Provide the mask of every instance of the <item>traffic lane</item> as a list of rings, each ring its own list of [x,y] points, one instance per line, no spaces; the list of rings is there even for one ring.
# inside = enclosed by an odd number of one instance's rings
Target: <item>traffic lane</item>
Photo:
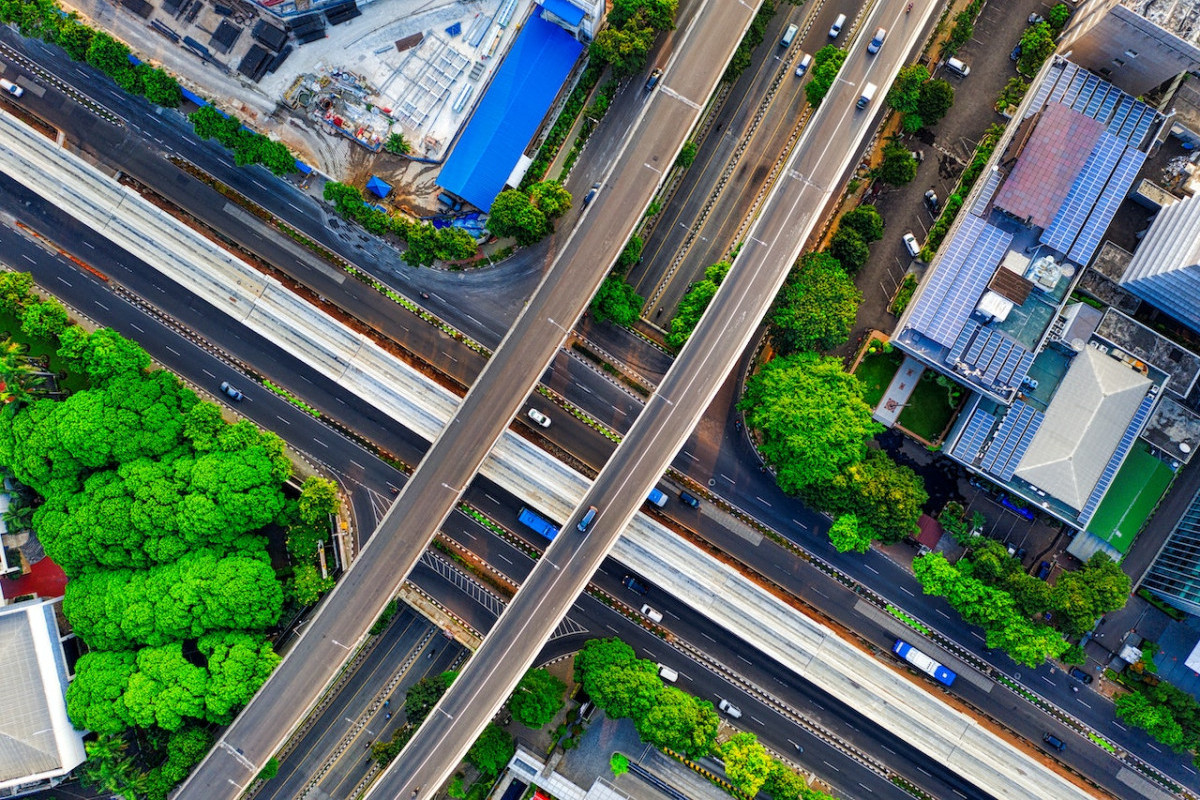
[[[337,693],[329,706],[322,711],[310,729],[303,734],[289,754],[281,760],[279,774],[263,786],[258,795],[270,800],[291,798],[302,791],[320,768],[324,755],[334,750],[339,742],[352,730],[356,719],[369,705],[368,698],[363,696],[364,689],[369,690],[368,676],[375,677],[381,668],[386,670],[399,667],[434,627],[407,605],[403,605],[391,625],[379,636],[379,641],[343,690]]]
[[[646,603],[664,614],[664,627],[765,691],[779,697],[782,702],[823,729],[854,745],[936,796],[949,796],[948,792],[965,791],[968,796],[988,796],[939,762],[904,742],[903,737],[884,729],[854,709],[743,642],[730,632],[707,619],[688,605],[648,583],[646,595],[641,595],[622,585],[620,565],[609,560],[595,578],[595,582],[635,609]],[[771,742],[781,752],[788,752],[787,737],[780,734],[778,720],[794,732],[802,730],[751,695],[739,690],[737,699],[727,695],[701,695],[717,704],[720,699],[728,699],[745,712],[740,724]],[[657,652],[669,649],[662,645]]]

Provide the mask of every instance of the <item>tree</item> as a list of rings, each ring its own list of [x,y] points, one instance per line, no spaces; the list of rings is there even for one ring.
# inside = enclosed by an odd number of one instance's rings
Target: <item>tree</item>
[[[8,338],[0,343],[0,383],[4,384],[0,392],[0,397],[6,402],[21,402],[31,400],[31,392],[41,381],[37,370],[27,357],[28,345]]]
[[[710,702],[698,699],[671,685],[663,688],[654,705],[640,718],[635,720],[639,735],[643,741],[654,746],[671,749],[691,759],[703,757],[712,751],[720,725],[720,720]]]
[[[841,66],[847,55],[846,51],[831,44],[823,47],[814,54],[814,62],[811,70],[812,76],[805,86],[805,93],[808,103],[814,107],[818,107],[832,85]]]
[[[1020,42],[1021,52],[1018,62],[1018,71],[1028,77],[1032,77],[1040,68],[1042,64],[1054,51],[1056,47],[1054,35],[1048,23],[1042,22],[1028,27],[1022,35]]]
[[[532,669],[527,672],[517,686],[509,700],[509,707],[515,719],[525,726],[535,730],[541,728],[550,722],[562,707],[566,688],[564,683],[544,669]]]
[[[412,147],[401,132],[391,132],[385,143],[384,148],[387,152],[397,155],[405,155],[411,152]]]
[[[698,147],[694,140],[689,140],[684,143],[676,160],[676,166],[686,169],[691,166],[694,161],[698,151]]]
[[[925,125],[930,126],[937,123],[953,105],[955,96],[953,86],[948,82],[942,79],[935,79],[922,84],[919,91],[918,112]]]
[[[663,690],[663,684],[657,673],[657,667],[653,662],[638,660],[629,666],[607,668],[593,683],[593,690],[588,692],[597,705],[611,718],[631,717],[636,723],[655,707]]]
[[[82,783],[105,794],[115,794],[132,798],[140,795],[144,790],[146,776],[139,772],[127,750],[127,743],[121,736],[113,734],[103,734],[95,740],[85,743],[87,759],[81,770],[80,779]]]
[[[465,229],[454,227],[436,229],[434,246],[436,259],[447,261],[460,261],[474,257],[478,251],[478,246],[474,238]]]
[[[30,273],[5,271],[0,271],[0,313],[7,314],[19,317],[26,305],[36,299],[32,291],[33,279]]]
[[[848,227],[857,232],[864,242],[871,243],[882,239],[884,233],[885,223],[875,206],[867,204],[862,204],[843,215],[839,222],[839,227]]]
[[[91,42],[93,31],[90,27],[80,22],[76,14],[72,12],[70,16],[62,18],[59,23],[55,38],[56,43],[76,62],[86,60],[88,50]]]
[[[316,476],[309,476],[302,485],[299,501],[299,515],[303,522],[314,525],[328,526],[330,516],[338,513],[341,503],[337,484],[333,480]]]
[[[120,734],[131,722],[122,699],[135,668],[135,653],[126,651],[111,652],[94,651],[82,655],[76,663],[75,677],[68,687],[66,697],[68,714],[74,726],[82,730],[90,730],[99,734]]]
[[[500,238],[515,238],[518,244],[529,245],[536,243],[549,232],[549,223],[545,214],[531,203],[529,196],[517,190],[505,190],[500,193],[493,202],[487,224],[489,230]]]
[[[73,369],[81,370],[86,374],[93,385],[101,385],[119,376],[127,374],[140,374],[149,368],[151,359],[140,345],[109,328],[102,328],[90,333],[77,326],[71,326],[62,331],[59,337],[58,355]]]
[[[853,514],[858,518],[859,535],[891,544],[915,533],[917,521],[928,498],[922,479],[909,468],[895,463],[888,454],[880,450],[869,449],[865,459],[845,468],[829,479],[811,484],[803,492],[804,499],[816,507],[835,514]]]
[[[1131,584],[1130,579],[1109,556],[1098,552],[1092,556],[1082,569],[1062,574],[1049,594],[1049,604],[1053,609],[1060,628],[1069,635],[1081,635],[1094,627],[1097,618],[1105,613],[1123,607],[1129,595]]]
[[[483,732],[467,752],[466,761],[490,779],[500,774],[515,753],[515,742],[512,736],[493,722],[489,722]]]
[[[634,651],[627,643],[615,638],[588,640],[576,655],[574,661],[574,680],[582,686],[589,696],[599,683],[601,674],[611,667],[625,668],[634,665],[638,660]]]
[[[21,314],[21,330],[29,337],[46,341],[54,341],[66,328],[69,321],[68,314],[65,308],[58,300],[51,298],[46,300],[29,303]]]
[[[821,797],[820,793],[810,792],[803,778],[783,763],[776,760],[772,764],[770,772],[766,781],[762,786],[762,790],[771,796],[772,800],[817,800]]]
[[[279,176],[287,175],[297,171],[296,158],[284,143],[270,140],[260,134],[259,161],[273,174]]]
[[[630,326],[636,322],[640,314],[644,299],[637,294],[634,287],[615,274],[610,274],[601,285],[590,306],[590,311],[597,322],[612,322],[617,325]]]
[[[734,787],[748,797],[755,797],[772,772],[773,760],[754,734],[746,732],[738,732],[721,746],[720,753],[725,765],[725,773]]]
[[[572,198],[568,190],[559,181],[541,181],[530,186],[528,192],[530,203],[544,214],[546,218],[551,220],[559,217],[570,209],[572,204]]]
[[[868,245],[854,228],[848,227],[839,227],[830,241],[829,247],[827,251],[829,255],[838,261],[845,272],[852,274],[866,264],[869,259],[870,253]]]
[[[265,637],[257,634],[232,631],[223,631],[203,635],[197,641],[197,649],[207,660],[207,676],[204,698],[205,711],[204,719],[212,723],[223,725],[231,721],[235,712],[251,698],[281,660]]]
[[[147,774],[146,795],[149,800],[165,800],[171,790],[186,777],[191,768],[202,760],[212,745],[212,736],[206,729],[196,726],[188,726],[169,734],[166,745],[167,756],[165,760]]]
[[[128,59],[130,52],[128,47],[103,31],[93,31],[86,56],[89,63],[111,78],[124,90],[131,93],[140,93],[138,74]]]
[[[626,77],[637,73],[645,67],[650,47],[653,45],[656,34],[654,30],[649,28],[639,28],[633,25],[618,27],[610,24],[597,34],[590,48],[592,56],[610,64],[616,77]]]
[[[797,354],[772,360],[747,382],[745,395],[739,406],[746,414],[746,424],[758,431],[762,455],[777,470],[777,481],[784,491],[795,494],[813,483],[832,480],[844,469],[862,460],[866,452],[866,441],[879,427],[871,421],[871,410],[862,399],[862,387],[857,378],[845,372],[838,359],[818,357],[814,354]]]
[[[618,752],[614,752],[610,759],[610,768],[614,777],[619,777],[629,771],[629,761],[626,756]]]
[[[792,271],[777,297],[770,316],[772,345],[782,354],[828,350],[846,343],[863,296],[835,258],[826,253],[806,253]]]
[[[882,149],[883,160],[879,170],[880,179],[889,184],[896,186],[904,185],[910,182],[915,178],[917,170],[917,164],[910,151],[899,142],[891,142]]]
[[[1048,10],[1045,16],[1046,22],[1055,34],[1061,32],[1070,18],[1071,14],[1071,10],[1069,6],[1060,2],[1055,5]]]
[[[704,279],[693,284],[681,300],[675,315],[670,324],[670,331],[666,338],[666,344],[672,349],[681,350],[711,301],[729,270],[731,265],[727,262],[719,262],[706,270]]]
[[[901,68],[887,96],[887,104],[904,115],[917,113],[919,94],[922,85],[930,79],[930,73],[924,65],[916,64]]]
[[[410,687],[405,697],[404,709],[407,720],[413,727],[419,727],[430,712],[453,682],[457,675],[455,671],[446,671],[439,674],[422,678]]]
[[[1184,733],[1182,727],[1172,716],[1169,709],[1153,703],[1147,695],[1139,691],[1117,697],[1114,703],[1116,714],[1122,721],[1145,730],[1157,740],[1172,747],[1178,747],[1184,740]]]
[[[639,236],[635,234],[630,237],[618,258],[613,271],[623,275],[634,265],[640,260],[642,251],[644,246],[644,240]]]
[[[871,544],[871,537],[860,530],[857,518],[852,514],[844,514],[837,517],[830,529],[829,534],[831,542],[839,552],[845,552],[852,551],[862,553],[868,552]]]
[[[182,93],[178,82],[162,69],[143,63],[137,67],[145,97],[152,103],[169,108],[178,108],[182,103]]]
[[[257,775],[255,780],[268,781],[277,776],[280,768],[280,764],[277,758],[273,756],[267,762]]]
[[[607,19],[610,25],[622,26],[631,21],[647,25],[659,32],[674,29],[674,19],[677,8],[677,0],[614,0]]]
[[[423,222],[409,227],[406,233],[406,247],[402,256],[405,262],[411,266],[428,266],[434,263],[438,254],[437,246],[438,240],[437,230],[429,223]]]
[[[288,582],[286,587],[288,596],[296,603],[301,606],[306,606],[314,604],[326,593],[334,587],[335,581],[331,578],[322,577],[315,564],[308,563],[295,565],[292,578]]]

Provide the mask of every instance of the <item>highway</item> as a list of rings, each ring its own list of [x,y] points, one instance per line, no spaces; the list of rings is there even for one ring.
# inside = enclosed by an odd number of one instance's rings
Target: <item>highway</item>
[[[861,27],[872,30],[878,24],[891,29],[891,40],[878,56],[869,59],[861,48],[866,39],[857,36],[840,76],[819,111],[813,116],[772,195],[767,201],[731,271],[684,350],[581,504],[600,509],[586,537],[573,530],[574,517],[523,586],[456,684],[368,796],[397,797],[417,796],[442,782],[535,657],[537,651],[613,544],[686,438],[721,385],[718,377],[728,374],[747,345],[826,205],[873,129],[873,118],[882,108],[881,97],[867,112],[855,108],[860,83],[870,80],[886,87],[902,64],[932,6],[915,15],[905,15],[902,1],[879,5]],[[669,68],[662,83],[669,88],[675,80]]]
[[[752,467],[753,453],[742,439],[726,424],[728,403],[719,397],[703,423],[707,431],[692,437],[685,449],[691,458],[680,455],[676,464],[702,481],[710,475],[721,478],[714,487],[745,507],[756,516],[796,539],[802,546],[843,569],[865,584],[894,592],[893,600],[928,623],[953,636],[968,649],[987,657],[1009,674],[1023,673],[1022,679],[1033,689],[1095,725],[1124,746],[1138,751],[1152,763],[1182,783],[1195,785],[1194,773],[1180,770],[1179,759],[1168,753],[1155,754],[1147,750],[1145,737],[1136,731],[1128,731],[1112,719],[1111,706],[1100,698],[1068,693],[1069,681],[1048,666],[1035,671],[1019,670],[1002,656],[986,652],[977,640],[976,632],[967,626],[939,600],[921,597],[911,577],[879,554],[871,553],[864,557],[845,557],[834,553],[823,536],[824,520],[804,510],[800,504],[778,492],[770,478]],[[322,404],[322,410],[336,418],[353,419],[356,426],[373,429],[371,440],[383,443],[398,437],[403,441],[387,446],[395,452],[401,452],[405,446],[418,455],[424,450],[424,442],[385,420],[374,410],[349,395],[344,398],[325,395],[326,387],[320,387],[328,402]],[[342,473],[341,478],[361,504],[356,503],[361,518],[368,520],[391,499],[379,494],[371,502],[369,491],[355,483],[362,475],[358,465],[364,458],[351,452],[348,456],[331,455],[326,448],[331,439],[328,430],[308,419],[318,433],[313,434],[306,451]],[[322,384],[321,375],[299,378],[293,370],[267,348],[259,359],[247,355],[246,363],[256,364],[257,371],[309,398],[317,392],[311,384]],[[124,160],[139,152],[142,129],[149,138],[152,124],[165,125],[162,120],[135,103],[130,103],[131,108],[147,117],[138,121],[135,132],[121,131],[110,147],[92,146],[92,152],[110,158],[119,153]],[[292,200],[305,206],[306,200],[298,191],[289,195],[285,184],[274,183],[270,192],[265,192],[254,175],[271,180],[258,170],[238,170],[229,168],[222,158],[215,157],[210,160],[215,167],[224,167],[226,173],[240,179],[247,191],[263,195],[280,194],[276,209],[286,215]],[[599,436],[589,436],[585,426],[574,425],[567,415],[559,415],[550,433],[577,451],[582,447],[607,445]],[[441,357],[436,350],[422,353],[443,368],[451,371],[471,352],[463,348],[447,347]],[[88,113],[77,110],[71,113],[74,128],[99,136],[109,128]],[[203,331],[206,338],[221,337],[232,339],[238,336],[221,326],[206,325],[203,316],[193,308],[194,330]],[[703,516],[681,508],[680,513],[707,536],[721,529]],[[437,282],[448,277],[437,272],[404,270],[405,279],[433,281],[434,300],[439,301]],[[769,548],[760,559],[780,571],[787,572],[791,557],[782,559]],[[575,376],[548,378],[565,389],[577,386],[576,378],[591,377],[586,369],[578,369]],[[744,560],[754,549],[728,535],[730,550]],[[242,374],[223,365],[210,371],[225,379],[238,380]],[[160,305],[167,297],[161,288],[150,288],[146,297],[158,297]],[[252,396],[255,402],[271,402],[272,395],[262,392]],[[493,275],[486,272],[473,277],[482,285],[493,279]],[[144,339],[140,331],[116,325],[133,338]],[[233,346],[252,350],[258,346],[252,342],[236,341]],[[731,396],[731,378],[722,388],[721,398]],[[592,397],[591,390],[578,394],[581,406]],[[845,610],[831,604],[831,613],[845,617]],[[70,112],[71,104],[59,99],[57,107]],[[194,192],[198,183],[170,180],[174,184],[185,186],[190,183]],[[589,463],[603,463],[598,446],[596,460],[588,459]],[[1072,748],[1070,755],[1073,761],[1082,748]],[[196,203],[196,209],[207,209],[212,203]],[[359,284],[349,280],[347,288],[361,288]],[[604,381],[596,381],[592,386],[603,389]],[[280,426],[268,416],[264,423]],[[795,590],[799,593],[805,584],[802,579]],[[320,217],[320,213],[305,209],[307,214]],[[200,383],[210,378],[207,374],[201,374]],[[11,31],[4,30],[3,37],[12,37]],[[80,251],[81,258],[90,254],[85,249]],[[491,296],[493,292],[483,291],[481,297]],[[295,214],[302,224],[306,216]],[[165,171],[168,176],[174,168],[168,166]],[[448,276],[457,280],[462,274]],[[481,313],[486,322],[492,318]],[[384,485],[373,491],[386,490]],[[318,226],[313,233],[322,233]],[[412,336],[420,332],[415,327]],[[92,313],[101,313],[94,307]]]

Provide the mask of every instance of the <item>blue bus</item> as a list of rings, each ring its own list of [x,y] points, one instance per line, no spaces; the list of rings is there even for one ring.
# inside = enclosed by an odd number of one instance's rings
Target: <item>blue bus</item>
[[[523,507],[520,511],[518,517],[519,522],[520,522],[548,540],[553,541],[559,532],[559,528],[547,519],[535,512],[527,508]]]
[[[933,677],[949,688],[957,677],[955,673],[908,643],[901,639],[896,639],[892,649],[895,654],[923,672]]]

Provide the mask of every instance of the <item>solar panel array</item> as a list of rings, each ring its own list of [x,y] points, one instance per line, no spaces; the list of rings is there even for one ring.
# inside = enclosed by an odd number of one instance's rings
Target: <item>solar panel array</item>
[[[1097,143],[1088,161],[1073,184],[1067,197],[1051,225],[1042,235],[1040,241],[1066,254],[1070,260],[1086,265],[1094,255],[1107,228],[1132,184],[1146,157],[1144,153],[1129,146],[1109,132],[1105,132]]]
[[[973,463],[978,459],[984,444],[996,421],[996,416],[977,407],[972,413],[962,433],[954,445],[951,452],[957,458],[967,463]]]
[[[970,381],[1001,393],[1005,393],[1013,388],[1025,378],[1035,357],[1025,347],[1001,331],[991,328],[986,328],[972,320],[968,320],[944,361]]]
[[[1001,182],[1003,175],[999,170],[990,170],[987,178],[970,211],[970,213],[978,217],[984,217],[986,212],[987,207],[993,198]]]
[[[1109,460],[1103,472],[1089,495],[1079,516],[1080,523],[1087,525],[1123,462],[1126,455],[1140,433],[1154,406],[1158,393],[1153,391],[1147,393]]]
[[[1110,83],[1066,60],[1054,66],[1046,79],[1037,89],[1030,107],[1034,113],[1050,102],[1060,102],[1078,112],[1104,123],[1111,134],[1137,148],[1141,148],[1146,142],[1146,138],[1152,127],[1163,119],[1159,112],[1125,93]],[[1052,77],[1056,69],[1058,73],[1057,78]]]
[[[1012,240],[1012,234],[995,227],[972,215],[967,215],[946,250],[910,318],[908,326],[935,342],[948,347],[954,343],[986,287],[999,262]]]
[[[1002,481],[1010,480],[1043,421],[1044,414],[1023,401],[1017,401],[1011,407],[1001,422],[996,434],[988,445],[983,457],[982,468]]]

